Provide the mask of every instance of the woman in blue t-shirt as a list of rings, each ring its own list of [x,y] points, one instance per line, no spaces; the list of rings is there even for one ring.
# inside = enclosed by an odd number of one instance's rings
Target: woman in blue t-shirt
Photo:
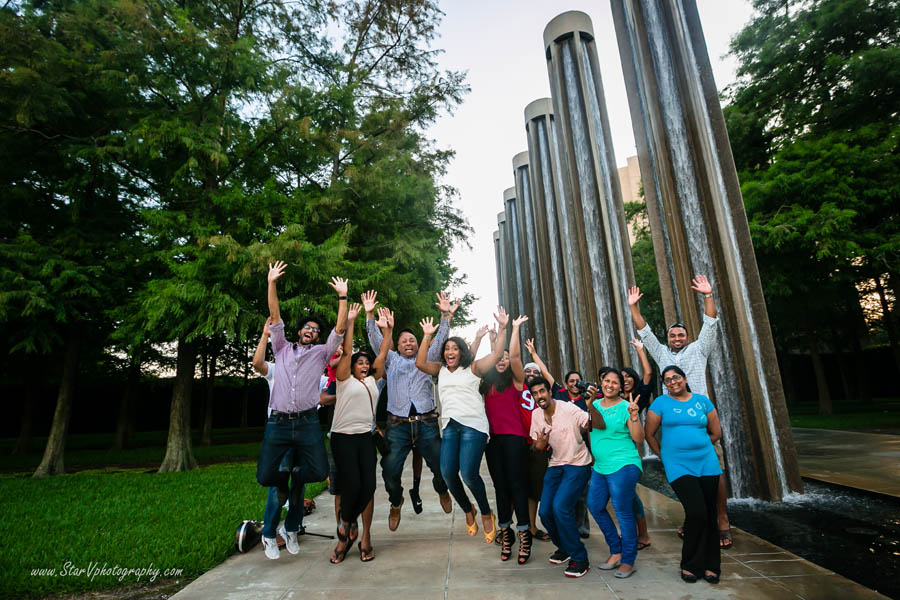
[[[641,474],[642,464],[636,445],[643,443],[644,433],[638,415],[637,399],[632,397],[628,400],[621,398],[622,376],[620,371],[604,366],[599,372],[601,399],[592,401],[589,408],[592,426],[590,433],[591,449],[594,459],[587,500],[588,508],[601,529],[611,553],[608,559],[598,567],[605,570],[618,569],[614,575],[619,578],[628,578],[634,571],[633,567],[637,554],[637,533],[633,513],[636,483]],[[621,530],[621,536],[606,508],[611,499]]]
[[[657,398],[649,408],[646,419],[646,439],[651,448],[661,459],[669,483],[681,502],[685,512],[685,522],[681,564],[681,578],[691,584],[701,577],[710,583],[718,583],[720,572],[720,554],[716,502],[719,477],[722,473],[713,445],[721,436],[721,429],[716,409],[706,396],[691,393],[684,373],[678,366],[668,366],[662,370],[662,379],[668,393]],[[661,426],[662,445],[654,435]]]

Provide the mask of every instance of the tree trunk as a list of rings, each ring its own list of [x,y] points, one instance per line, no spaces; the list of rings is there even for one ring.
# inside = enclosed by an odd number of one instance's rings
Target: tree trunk
[[[883,325],[887,334],[897,368],[900,373],[900,344],[898,344],[898,337],[893,322],[892,316],[886,296],[885,289],[880,277],[875,277],[876,288],[882,308],[883,316]]]
[[[120,408],[112,450],[119,451],[124,448],[133,432],[134,410],[136,403],[141,371],[141,353],[138,349],[132,356],[128,367],[126,383],[126,387],[121,400]]]
[[[819,415],[828,416],[833,414],[833,410],[832,401],[825,373],[824,365],[818,350],[815,334],[811,328],[807,328],[806,336],[809,350],[816,378],[819,403]]]
[[[62,376],[53,421],[42,461],[32,476],[36,478],[64,473],[64,453],[77,372],[81,338],[74,325],[70,329],[66,343]]]
[[[197,463],[193,455],[192,449],[190,425],[191,401],[192,388],[196,363],[196,347],[192,344],[182,339],[178,340],[177,356],[177,367],[170,412],[170,423],[167,444],[166,454],[158,471],[160,473],[191,470],[197,468]]]
[[[830,326],[831,338],[834,343],[834,348],[842,384],[842,388],[844,393],[844,401],[849,402],[855,400],[855,393],[853,387],[853,380],[852,373],[847,356],[843,349],[845,347],[836,327]],[[833,314],[830,318],[832,324],[838,320]]]
[[[249,368],[248,363],[245,366],[243,376],[242,396],[241,405],[241,419],[240,424],[241,428],[246,428],[248,425],[248,417],[247,413],[248,411],[249,389]]]
[[[12,455],[21,455],[26,454],[30,451],[32,439],[33,407],[36,393],[35,388],[36,382],[26,382],[24,388],[24,398],[23,411],[20,423],[19,435],[12,451]]]
[[[202,427],[201,443],[207,446],[211,445],[211,437],[213,413],[214,391],[214,387],[216,372],[217,354],[212,354],[209,358],[209,364],[208,371],[205,383],[205,404],[204,417]]]

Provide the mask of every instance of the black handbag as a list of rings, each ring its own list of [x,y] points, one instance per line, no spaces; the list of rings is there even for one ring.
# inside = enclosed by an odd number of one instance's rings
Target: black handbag
[[[371,393],[367,385],[363,381],[358,380],[365,388],[370,399],[370,406],[372,410],[373,422],[374,429],[372,432],[372,436],[374,444],[377,450],[383,457],[386,456],[390,453],[390,443],[387,439],[384,433],[377,425],[375,420],[376,414],[374,403]]]
[[[262,537],[262,533],[263,523],[259,521],[246,520],[241,523],[236,532],[235,547],[237,552],[243,553],[247,552],[258,544]]]

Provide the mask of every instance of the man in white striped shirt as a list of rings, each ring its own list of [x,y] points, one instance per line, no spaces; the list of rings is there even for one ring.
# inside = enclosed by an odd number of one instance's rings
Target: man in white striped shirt
[[[692,392],[708,396],[706,374],[707,359],[715,343],[715,335],[718,323],[717,314],[712,288],[706,276],[698,275],[693,278],[691,288],[704,297],[703,324],[695,342],[690,341],[684,324],[679,322],[669,326],[667,330],[667,345],[661,344],[641,314],[638,304],[642,294],[637,286],[630,288],[628,292],[628,301],[634,323],[647,351],[657,364],[657,368],[661,370],[671,365],[679,366],[686,374],[687,383]],[[719,478],[718,503],[718,517],[720,533],[720,545],[722,549],[731,548],[733,544],[730,533],[730,524],[726,510],[727,488],[721,442],[716,442],[715,447],[724,474]]]

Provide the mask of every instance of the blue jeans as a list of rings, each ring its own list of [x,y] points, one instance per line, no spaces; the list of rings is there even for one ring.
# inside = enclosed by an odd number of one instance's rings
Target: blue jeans
[[[269,487],[267,497],[264,514],[263,536],[270,538],[276,537],[276,528],[272,524],[274,520],[276,512],[280,515],[280,511],[283,505],[278,503],[277,487]],[[293,453],[290,449],[285,455],[279,467],[280,471],[287,472],[291,470],[293,461]],[[290,514],[295,508],[296,503],[292,496],[287,517],[293,521],[296,520],[296,516]]]
[[[579,536],[574,511],[575,504],[590,477],[591,469],[590,465],[578,466],[568,465],[549,466],[544,478],[543,490],[539,506],[539,516],[554,544],[569,555],[571,559],[580,562],[588,562],[587,551]]]
[[[389,455],[381,457],[382,474],[385,488],[392,506],[399,506],[404,498],[401,477],[407,456],[414,446],[418,449],[433,475],[433,487],[439,495],[446,493],[448,489],[441,474],[441,436],[437,418],[427,419],[423,421],[390,423],[390,417],[385,436],[391,445]]]
[[[277,487],[277,506],[269,528],[271,535],[263,534],[273,539],[280,519],[280,508],[290,495],[292,504],[285,522],[285,529],[290,532],[298,531],[302,523],[303,511],[303,491],[305,484],[324,480],[328,474],[328,462],[323,438],[316,410],[302,413],[298,418],[290,419],[284,416],[270,417],[267,423],[257,465],[257,480],[263,487]],[[280,466],[288,450],[293,450],[294,465],[291,472],[281,471]],[[294,489],[290,490],[288,484],[292,476]]]
[[[622,554],[621,560],[622,564],[633,565],[637,556],[637,532],[634,514],[635,496],[635,488],[642,471],[636,466],[630,463],[613,473],[604,475],[592,470],[588,500],[588,508],[602,531],[611,554]],[[617,517],[621,536],[606,508],[610,498]]]
[[[484,483],[479,471],[487,440],[487,435],[472,428],[462,425],[451,419],[443,431],[440,459],[441,472],[448,489],[464,512],[471,512],[472,504],[463,487],[463,481],[473,494],[482,514],[487,515],[491,513]]]

